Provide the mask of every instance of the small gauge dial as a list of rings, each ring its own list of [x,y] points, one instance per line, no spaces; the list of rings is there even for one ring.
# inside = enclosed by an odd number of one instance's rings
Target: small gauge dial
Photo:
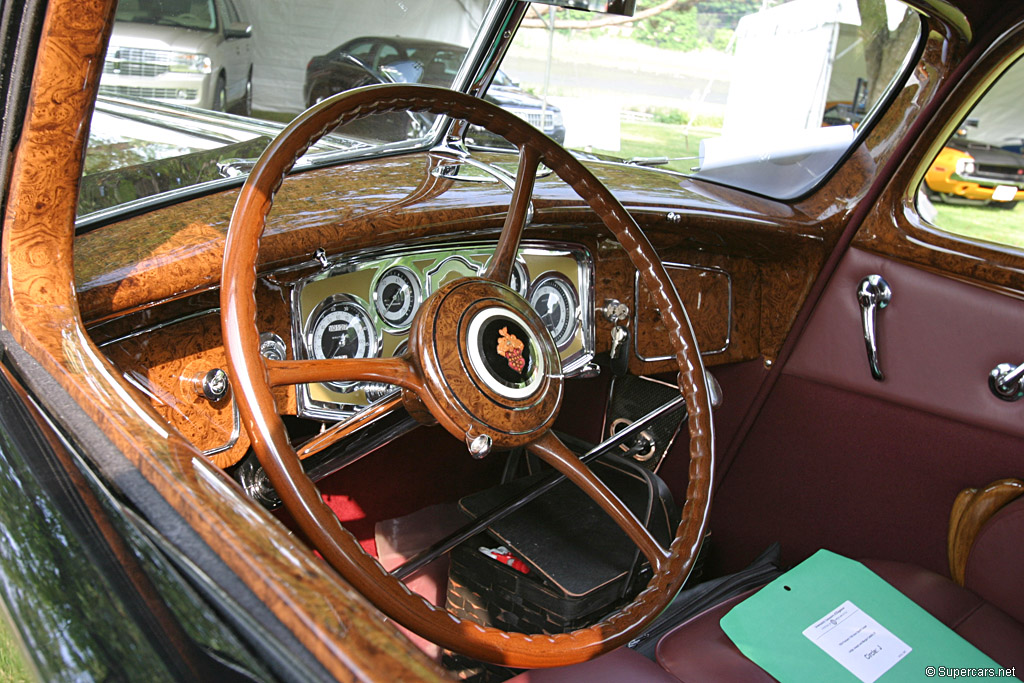
[[[525,265],[521,260],[516,260],[513,265],[509,284],[510,288],[516,292],[521,296],[526,297],[530,282],[527,270]]]
[[[573,285],[563,276],[551,273],[540,277],[530,292],[529,302],[546,326],[559,350],[565,349],[571,342],[577,329],[578,309],[578,299]]]
[[[326,359],[367,358],[376,356],[379,352],[376,332],[366,310],[357,300],[335,295],[321,302],[314,310],[307,321],[305,338],[307,353],[310,358],[321,360]],[[340,391],[349,391],[355,382],[324,382],[327,386]]]
[[[525,298],[529,289],[530,281],[528,271],[525,263],[520,257],[514,261],[509,283],[509,287],[521,296]],[[490,259],[479,270],[480,276],[486,271],[490,264]]]
[[[420,281],[412,270],[404,266],[395,266],[386,270],[378,279],[374,288],[373,295],[375,310],[386,325],[393,329],[400,330],[408,327],[421,300],[421,288]]]

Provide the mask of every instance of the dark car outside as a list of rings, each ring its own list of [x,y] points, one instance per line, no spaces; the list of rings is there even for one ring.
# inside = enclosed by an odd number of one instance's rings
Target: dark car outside
[[[364,86],[381,83],[414,83],[450,87],[466,54],[466,48],[444,42],[398,37],[360,37],[346,42],[326,54],[313,57],[307,64],[303,91],[307,107],[311,106],[337,93]],[[503,72],[498,71],[485,99],[524,119],[560,144],[565,141],[565,127],[560,109],[525,91]],[[401,138],[429,127],[429,119],[421,116],[385,115],[365,122],[367,130],[345,129],[345,133],[375,137]],[[485,146],[500,144],[499,139],[477,127],[467,133],[467,142]],[[380,130],[382,125],[388,128],[387,133]]]

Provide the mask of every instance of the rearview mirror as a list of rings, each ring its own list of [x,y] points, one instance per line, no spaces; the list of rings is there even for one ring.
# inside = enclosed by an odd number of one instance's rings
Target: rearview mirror
[[[636,0],[536,0],[537,3],[552,5],[568,9],[582,10],[629,16],[633,16],[635,10]]]

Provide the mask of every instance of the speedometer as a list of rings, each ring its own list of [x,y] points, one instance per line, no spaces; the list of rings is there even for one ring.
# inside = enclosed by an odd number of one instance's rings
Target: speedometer
[[[378,356],[379,346],[375,329],[366,310],[360,302],[352,297],[337,294],[324,299],[313,311],[306,322],[305,339],[306,351],[309,358],[320,360],[327,359],[366,358]],[[339,391],[349,391],[355,382],[324,382],[328,386]]]
[[[549,273],[538,278],[530,292],[529,302],[544,323],[559,350],[564,350],[573,339],[577,328],[579,312],[578,299],[575,288],[568,279],[558,273]]]
[[[421,288],[419,280],[412,270],[404,266],[395,266],[386,270],[378,279],[373,290],[374,307],[377,313],[387,326],[395,330],[401,330],[408,327],[421,300]]]

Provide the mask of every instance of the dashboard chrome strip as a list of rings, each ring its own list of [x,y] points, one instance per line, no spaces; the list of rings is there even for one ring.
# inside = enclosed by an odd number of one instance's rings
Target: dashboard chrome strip
[[[198,318],[213,314],[219,314],[221,308],[215,307],[190,313],[165,321],[144,327],[123,335],[109,339],[97,344],[98,348],[102,348],[131,339],[164,329],[170,326]]]
[[[689,264],[670,262],[665,261],[663,265],[667,271],[673,269],[683,269],[696,270],[720,274],[726,276],[728,294],[727,327],[725,341],[721,348],[710,350],[701,350],[701,355],[713,355],[726,352],[731,344],[733,301],[732,278],[729,272],[717,267],[700,266]],[[643,356],[639,348],[639,307],[640,287],[639,272],[636,272],[634,280],[634,329],[633,340],[634,352],[639,360],[646,362],[651,362],[673,360],[673,355],[650,357]]]

